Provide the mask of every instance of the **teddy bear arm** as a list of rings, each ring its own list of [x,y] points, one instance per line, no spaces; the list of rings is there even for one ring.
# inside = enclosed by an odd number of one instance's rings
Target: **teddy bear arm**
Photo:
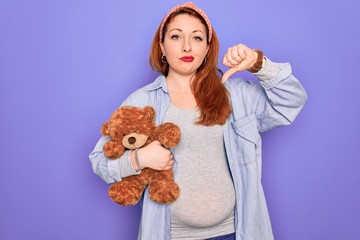
[[[110,140],[104,144],[103,150],[105,155],[106,156],[111,159],[115,159],[119,157],[125,152],[125,148],[122,145],[122,144],[116,141]]]
[[[176,125],[172,123],[167,122],[162,124],[157,127],[156,128],[153,133],[153,139],[159,141],[164,147],[169,148],[173,148],[179,143],[180,139],[180,128]]]

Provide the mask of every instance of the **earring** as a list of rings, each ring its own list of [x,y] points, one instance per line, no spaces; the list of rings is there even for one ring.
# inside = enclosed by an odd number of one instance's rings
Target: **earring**
[[[162,53],[161,62],[165,64],[167,63],[167,61],[166,56],[163,54]]]

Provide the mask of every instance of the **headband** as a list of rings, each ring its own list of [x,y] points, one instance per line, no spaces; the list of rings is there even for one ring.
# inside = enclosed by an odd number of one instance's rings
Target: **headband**
[[[164,26],[168,19],[171,14],[177,11],[182,8],[188,8],[192,9],[198,13],[204,20],[206,23],[208,29],[208,33],[209,37],[208,42],[210,43],[212,35],[212,26],[209,19],[203,10],[199,9],[193,2],[186,2],[188,3],[181,4],[176,6],[171,9],[163,19],[160,26],[160,32],[159,30],[160,38],[160,43],[162,40],[162,34]]]

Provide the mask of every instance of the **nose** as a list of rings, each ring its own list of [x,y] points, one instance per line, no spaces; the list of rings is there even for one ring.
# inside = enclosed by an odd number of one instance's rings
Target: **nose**
[[[134,144],[136,142],[136,138],[134,137],[129,137],[128,140],[129,144]]]
[[[183,47],[182,51],[187,53],[191,51],[191,48],[190,39],[184,39]]]

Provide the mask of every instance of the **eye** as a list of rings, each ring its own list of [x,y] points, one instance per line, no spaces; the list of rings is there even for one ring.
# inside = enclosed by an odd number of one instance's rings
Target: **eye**
[[[203,41],[203,38],[199,36],[196,36],[193,38],[197,41]]]
[[[171,36],[171,40],[172,39],[176,40],[180,38],[180,36],[175,34]]]

